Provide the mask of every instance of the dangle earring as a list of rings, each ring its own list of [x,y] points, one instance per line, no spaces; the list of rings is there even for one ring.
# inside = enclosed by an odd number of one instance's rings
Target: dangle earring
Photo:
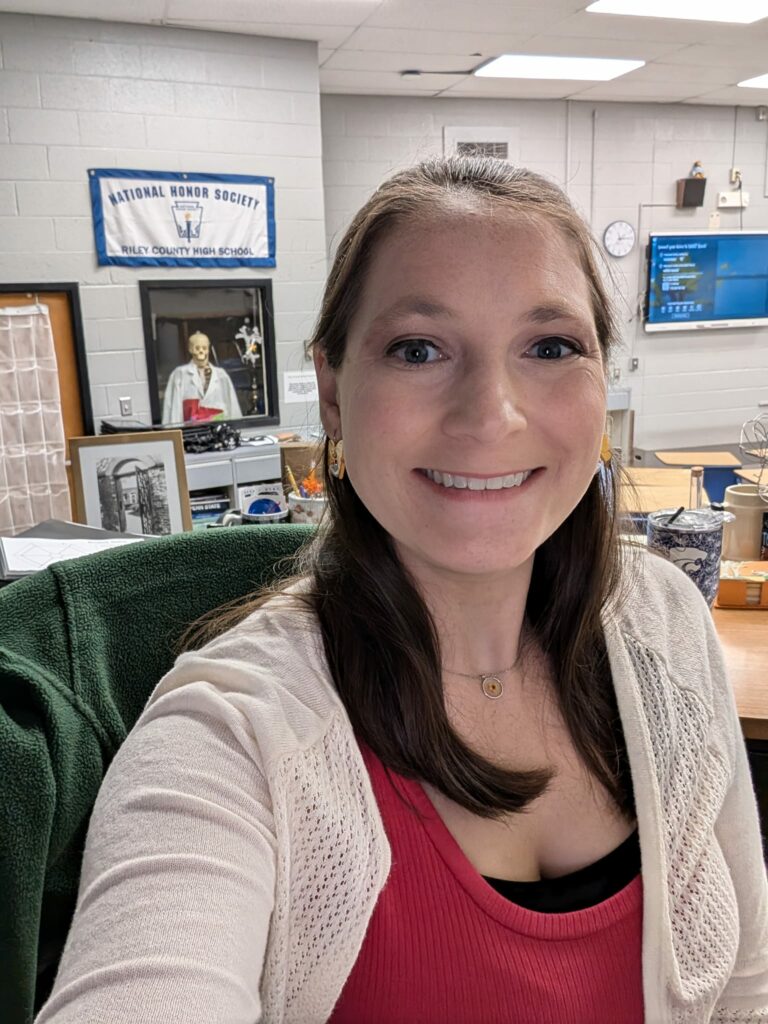
[[[332,476],[340,480],[344,477],[346,471],[342,440],[336,440],[329,438],[329,470]]]
[[[595,471],[598,472],[609,464],[612,458],[612,450],[610,444],[610,439],[608,434],[604,432],[602,439],[600,457]]]

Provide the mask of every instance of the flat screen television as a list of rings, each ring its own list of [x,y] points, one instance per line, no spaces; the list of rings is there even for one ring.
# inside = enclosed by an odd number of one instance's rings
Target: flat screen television
[[[768,232],[729,232],[651,233],[648,248],[648,280],[644,326],[647,332],[768,325]]]

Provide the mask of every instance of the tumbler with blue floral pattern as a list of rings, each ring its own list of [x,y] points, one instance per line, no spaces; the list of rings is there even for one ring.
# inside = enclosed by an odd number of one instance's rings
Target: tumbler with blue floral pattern
[[[648,547],[660,553],[687,574],[696,584],[711,608],[718,590],[723,533],[723,524],[735,518],[731,513],[704,508],[681,510],[669,509],[660,510],[649,514],[647,522],[647,539]]]

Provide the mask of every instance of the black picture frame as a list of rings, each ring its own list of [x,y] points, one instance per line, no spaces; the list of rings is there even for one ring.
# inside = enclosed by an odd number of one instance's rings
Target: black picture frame
[[[139,280],[139,285],[153,427],[169,427],[223,421],[236,428],[258,428],[279,423],[278,382],[271,279],[243,278],[213,279],[195,278],[166,280]],[[208,336],[210,366],[225,373],[228,383],[217,372],[216,377],[229,395],[234,387],[239,415],[225,405],[217,415],[209,416],[210,409],[204,405],[205,397],[180,400],[179,380],[192,380],[194,375],[185,369],[190,364],[189,338],[198,332]],[[209,405],[215,409],[222,403],[212,400]],[[170,383],[172,392],[166,401]]]
[[[80,402],[80,410],[85,434],[90,435],[94,434],[94,421],[88,371],[79,288],[77,282],[58,282],[39,281],[31,283],[0,283],[0,298],[5,294],[28,293],[32,304],[44,293],[61,293],[66,295],[69,307],[75,352],[76,368]]]

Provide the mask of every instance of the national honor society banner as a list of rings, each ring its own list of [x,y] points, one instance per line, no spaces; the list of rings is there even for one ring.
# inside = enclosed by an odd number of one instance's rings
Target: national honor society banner
[[[95,239],[99,264],[120,265],[250,267],[275,265],[274,179],[266,177],[113,169],[89,169]]]

